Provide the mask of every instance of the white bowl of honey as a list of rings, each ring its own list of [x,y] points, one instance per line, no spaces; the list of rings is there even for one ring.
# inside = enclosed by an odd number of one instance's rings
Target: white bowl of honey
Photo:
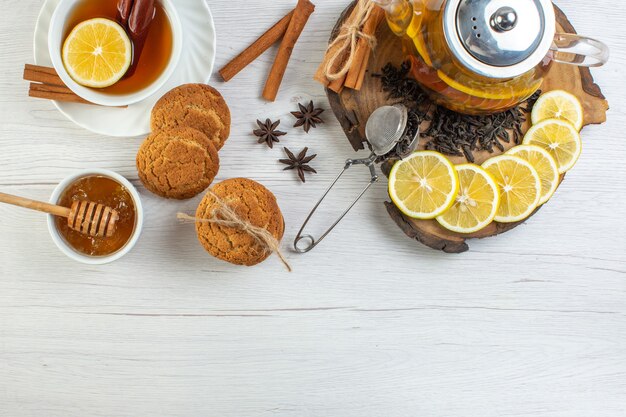
[[[131,41],[132,55],[132,64],[124,76],[112,85],[102,88],[89,87],[78,83],[69,73],[64,63],[63,52],[64,43],[74,28],[78,25],[91,19],[102,18],[118,23],[120,18],[118,8],[124,0],[61,0],[51,18],[48,41],[49,52],[54,67],[62,81],[76,94],[89,102],[105,106],[120,107],[137,103],[155,94],[171,77],[179,62],[183,45],[183,32],[181,22],[172,0],[153,0],[153,11],[148,30],[141,42],[141,48],[137,47],[132,31],[120,23]],[[126,1],[132,5],[134,1]],[[140,0],[134,0],[135,4]]]
[[[131,251],[141,235],[143,224],[143,209],[139,194],[135,188],[126,178],[112,171],[101,169],[91,169],[78,172],[62,181],[55,189],[50,199],[51,203],[69,207],[75,201],[91,201],[111,207],[120,214],[113,235],[109,237],[92,237],[70,229],[66,220],[48,214],[48,227],[52,238],[57,247],[71,259],[85,264],[98,265],[109,263],[119,259]]]

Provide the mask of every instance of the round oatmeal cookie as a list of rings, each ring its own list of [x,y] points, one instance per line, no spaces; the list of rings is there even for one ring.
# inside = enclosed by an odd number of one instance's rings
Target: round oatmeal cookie
[[[178,127],[190,127],[198,130],[205,134],[214,144],[218,151],[222,148],[230,133],[231,118],[229,109],[222,95],[213,87],[203,84],[186,84],[175,88],[164,95],[154,106],[151,115],[151,128],[153,132],[162,131]]]
[[[274,195],[262,185],[252,180],[243,178],[236,178],[223,181],[215,185],[210,189],[215,195],[232,209],[243,220],[255,226],[267,229],[278,241],[282,239],[284,232],[284,222],[283,217]],[[219,225],[212,223],[196,222],[196,230],[198,239],[207,252],[219,259],[238,265],[252,266],[261,263],[272,254],[252,236],[239,228]],[[213,218],[218,204],[210,192],[201,201],[196,213],[197,218]]]
[[[190,128],[176,128],[171,130],[154,133],[147,137],[140,147],[136,159],[137,168],[140,180],[148,190],[162,197],[181,200],[194,197],[210,186],[219,170],[219,158],[217,150],[211,141],[200,131]]]

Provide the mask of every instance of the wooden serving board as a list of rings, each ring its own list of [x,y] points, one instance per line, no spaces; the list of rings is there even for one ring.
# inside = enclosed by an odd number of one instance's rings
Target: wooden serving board
[[[400,39],[389,30],[386,24],[382,22],[377,31],[378,46],[370,61],[365,81],[360,91],[345,89],[339,94],[327,89],[327,94],[331,107],[355,151],[366,148],[365,129],[366,122],[373,111],[381,106],[390,104],[386,93],[382,91],[380,80],[370,75],[379,72],[388,62],[398,66],[405,60],[402,50]],[[446,230],[433,220],[418,220],[409,218],[399,211],[392,202],[386,202],[385,206],[389,214],[406,235],[434,249],[450,253],[461,253],[470,249],[467,240],[494,236],[511,230],[523,222],[508,224],[494,222],[486,228],[474,234],[463,235]],[[541,88],[543,92],[559,89],[571,92],[582,101],[584,109],[584,125],[605,123],[608,104],[598,85],[595,84],[589,69],[561,64],[554,64],[551,69]],[[575,34],[575,30],[563,12],[555,6],[557,18],[557,31]],[[356,2],[353,2],[342,14],[331,36],[331,41],[336,37],[343,22],[351,12]],[[501,153],[497,149],[493,154],[486,151],[473,153],[477,164],[481,164],[486,160]],[[451,157],[452,162],[456,164],[468,162],[462,157]],[[424,149],[428,139],[421,139],[420,149]],[[505,151],[516,145],[504,143]],[[389,166],[382,166],[383,172],[388,175]],[[522,130],[526,132],[531,125],[528,121]],[[423,124],[422,130],[428,126]]]

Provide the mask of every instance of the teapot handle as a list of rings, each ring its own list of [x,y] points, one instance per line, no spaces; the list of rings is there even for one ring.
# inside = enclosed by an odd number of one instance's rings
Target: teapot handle
[[[553,53],[553,61],[572,65],[588,67],[598,67],[607,63],[610,55],[609,49],[607,45],[597,40],[575,34],[556,33],[553,45],[551,49]]]

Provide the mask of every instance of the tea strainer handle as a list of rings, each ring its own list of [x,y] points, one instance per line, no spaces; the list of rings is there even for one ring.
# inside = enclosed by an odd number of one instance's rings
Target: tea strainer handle
[[[373,155],[366,159],[348,159],[345,164],[344,168],[328,188],[306,218],[294,241],[294,250],[298,253],[303,254],[309,252],[314,248],[329,234],[371,187],[375,183],[379,180],[375,166],[376,155]],[[330,227],[316,240],[313,236],[308,234],[303,235],[304,230],[314,215],[321,204],[325,199],[336,184],[350,167],[356,165],[364,165],[369,168],[371,177],[369,182],[359,195]]]
[[[596,67],[601,66],[607,63],[609,59],[610,53],[608,46],[602,42],[594,39],[574,34],[557,33],[554,39],[554,43],[552,48],[553,54],[553,61],[572,65],[588,67]]]

